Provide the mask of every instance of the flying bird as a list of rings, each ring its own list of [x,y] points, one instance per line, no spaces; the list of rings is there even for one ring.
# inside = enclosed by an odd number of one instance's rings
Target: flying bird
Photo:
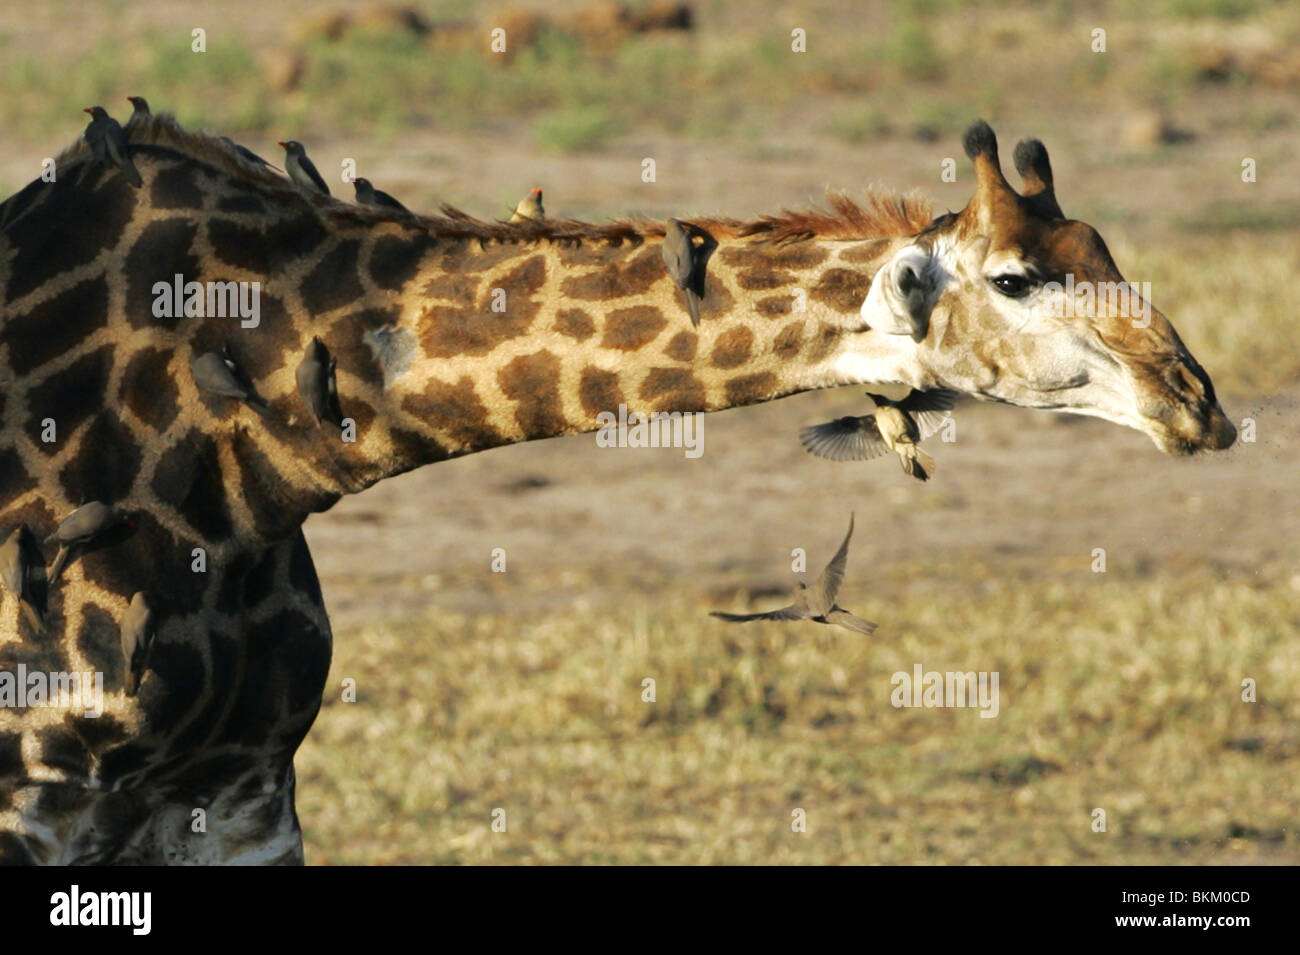
[[[44,627],[41,615],[31,591],[30,571],[31,567],[30,550],[27,540],[29,533],[25,525],[18,525],[0,547],[0,581],[9,592],[15,596],[34,630],[38,632]]]
[[[837,552],[811,587],[799,581],[791,605],[772,611],[750,614],[734,614],[717,611],[710,612],[712,616],[731,622],[743,622],[759,620],[778,620],[787,621],[810,620],[823,624],[833,624],[868,635],[876,631],[878,624],[857,617],[836,604],[835,600],[843,582],[849,545],[854,526],[854,519],[851,514],[849,529]]]
[[[849,416],[801,429],[800,442],[810,454],[836,461],[868,460],[892,451],[898,454],[904,473],[921,481],[927,481],[936,468],[933,458],[919,447],[918,443],[938,431],[948,417],[957,396],[956,392],[944,389],[913,391],[903,400],[896,402],[877,394],[867,393],[877,407],[866,416]]]
[[[200,355],[191,355],[190,366],[195,385],[202,390],[224,397],[232,398],[244,403],[263,416],[268,413],[268,406],[255,392],[251,384],[229,355],[207,352]]]
[[[410,211],[390,194],[380,190],[376,190],[370,180],[363,178],[357,178],[353,180],[356,200],[359,204],[376,207],[388,208],[405,212]]]
[[[130,96],[126,98],[133,105],[133,111],[125,126],[124,131],[129,133],[151,115],[149,104],[144,97],[136,96]]]
[[[683,292],[693,325],[698,327],[700,320],[700,304],[705,294],[705,278],[707,262],[717,246],[716,240],[705,230],[692,224],[668,218],[661,252],[665,265],[676,286]],[[695,237],[701,240],[699,244],[694,243]]]
[[[45,541],[46,545],[57,543],[59,548],[46,580],[52,584],[58,580],[64,567],[76,550],[90,543],[104,533],[121,524],[135,526],[130,517],[117,507],[97,501],[91,501],[80,506],[61,522],[56,529]]]
[[[144,592],[137,592],[132,597],[121,623],[120,638],[124,661],[124,676],[125,692],[127,696],[135,696],[149,661],[155,638],[154,613],[148,595]]]
[[[343,418],[339,412],[335,376],[336,360],[330,354],[328,349],[318,337],[313,337],[306,350],[306,355],[296,369],[295,378],[300,395],[317,422],[326,421],[341,427]]]
[[[118,169],[132,186],[139,188],[142,184],[142,179],[131,158],[123,129],[101,106],[83,109],[93,117],[82,135],[90,148],[95,162]]]
[[[291,179],[300,186],[310,191],[316,191],[330,196],[330,190],[312,162],[307,155],[304,147],[299,141],[282,141],[277,144],[285,149],[286,153],[285,167]]]
[[[529,221],[541,221],[546,217],[543,205],[543,192],[541,188],[535,188],[515,206],[515,210],[507,222],[514,223]]]

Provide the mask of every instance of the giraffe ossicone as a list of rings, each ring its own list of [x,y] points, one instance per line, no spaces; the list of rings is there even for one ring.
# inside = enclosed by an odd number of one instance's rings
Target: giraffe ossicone
[[[82,501],[95,500],[133,515],[134,529],[83,548],[56,584],[45,578],[51,547],[23,544],[21,587],[40,595],[43,628],[20,625],[24,596],[6,589],[0,601],[0,860],[34,862],[302,862],[292,757],[316,716],[329,666],[331,632],[301,524],[345,495],[415,467],[506,444],[598,429],[611,413],[707,412],[839,385],[894,383],[1100,417],[1144,431],[1168,453],[1223,448],[1234,439],[1209,379],[1158,310],[1143,329],[1107,312],[1060,317],[1044,284],[1068,273],[1091,283],[1122,278],[1094,229],[1058,215],[1045,149],[1016,151],[1028,188],[1019,195],[1002,179],[991,129],[968,138],[976,171],[976,194],[964,210],[934,218],[925,200],[871,190],[861,202],[831,194],[827,209],[691,222],[718,242],[699,285],[699,326],[693,326],[663,259],[663,222],[483,221],[447,207],[432,217],[349,203],[301,187],[215,138],[185,130],[167,116],[143,115],[129,125],[129,159],[143,181],[138,190],[80,140],[59,158],[57,182],[34,181],[0,206],[0,536],[44,541]],[[153,285],[179,275],[197,282],[260,282],[257,327],[222,316],[152,314]],[[4,675],[22,667],[39,673],[103,673],[103,714],[4,704]],[[319,367],[298,374],[314,338],[329,357],[323,395]],[[322,434],[319,418],[342,406],[350,438]],[[189,825],[197,808],[210,820],[202,833]],[[57,423],[57,441],[40,440],[46,421]]]

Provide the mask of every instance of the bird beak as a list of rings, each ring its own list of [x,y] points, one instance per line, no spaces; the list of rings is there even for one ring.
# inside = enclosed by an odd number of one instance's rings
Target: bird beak
[[[278,141],[278,145],[283,148],[287,148],[287,143],[282,141]]]
[[[92,108],[83,108],[83,112],[90,113],[92,113]]]

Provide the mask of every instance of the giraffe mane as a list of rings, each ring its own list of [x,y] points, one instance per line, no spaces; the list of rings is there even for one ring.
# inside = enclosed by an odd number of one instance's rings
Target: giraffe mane
[[[220,169],[233,176],[284,195],[305,197],[331,218],[370,222],[388,221],[424,227],[433,237],[508,242],[546,241],[564,244],[586,241],[633,242],[664,235],[666,222],[642,216],[626,217],[595,223],[569,218],[549,217],[540,221],[509,222],[479,219],[451,205],[441,204],[438,215],[405,214],[380,207],[363,206],[331,197],[305,192],[281,174],[245,161],[219,138],[204,132],[184,129],[170,113],[157,113],[146,118],[131,129],[129,136],[132,145],[163,147]],[[851,240],[877,239],[917,234],[933,221],[932,203],[918,192],[902,194],[875,185],[868,187],[861,202],[842,192],[827,190],[825,208],[789,209],[747,220],[711,215],[687,218],[717,237],[791,242],[815,238]],[[59,165],[89,160],[90,150],[80,137],[56,158]]]

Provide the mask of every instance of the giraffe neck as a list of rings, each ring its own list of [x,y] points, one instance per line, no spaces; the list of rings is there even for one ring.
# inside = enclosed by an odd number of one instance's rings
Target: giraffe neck
[[[340,463],[358,487],[422,464],[511,443],[595,430],[620,412],[707,412],[760,402],[799,392],[860,382],[917,380],[912,342],[866,329],[858,313],[876,269],[904,239],[852,241],[808,240],[782,243],[756,239],[725,240],[710,262],[701,325],[693,328],[680,294],[664,268],[657,234],[620,243],[485,243],[400,234],[390,225],[380,225],[370,239],[369,287],[352,307],[352,317],[331,327],[325,343],[339,356],[339,386],[345,410],[360,408],[369,438],[340,450]],[[386,270],[405,258],[410,274],[396,284]],[[376,278],[386,277],[394,288],[382,288]]]

